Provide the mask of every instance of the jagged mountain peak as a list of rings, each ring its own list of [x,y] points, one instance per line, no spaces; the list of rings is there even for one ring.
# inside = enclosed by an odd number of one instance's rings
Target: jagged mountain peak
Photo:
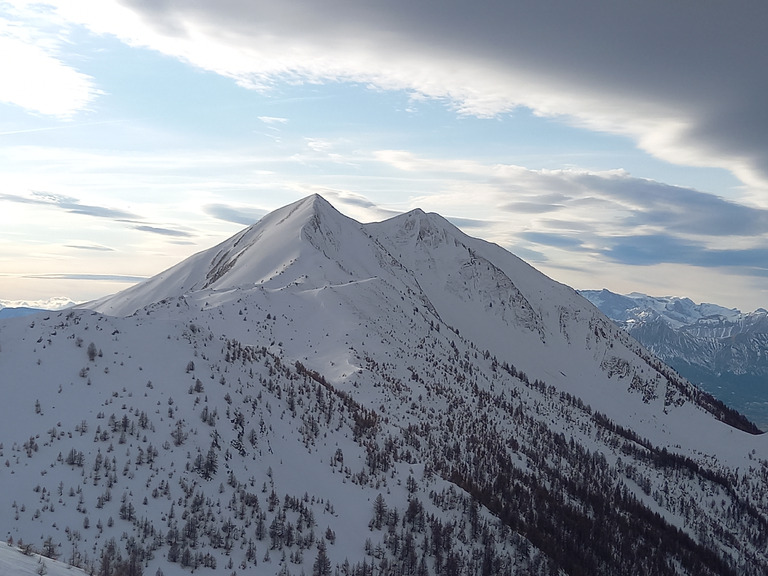
[[[592,302],[612,319],[622,322],[661,318],[674,328],[713,318],[721,318],[727,321],[735,320],[743,314],[737,309],[731,309],[708,303],[697,304],[689,298],[669,296],[663,297],[649,296],[643,293],[635,292],[625,295],[616,294],[606,289],[600,290],[584,290],[579,293]]]
[[[357,222],[341,214],[326,200],[317,193],[269,213],[257,223],[218,246],[206,276],[206,281],[202,288],[223,289],[246,288],[256,284],[266,283],[302,257],[307,258],[316,250],[328,257],[330,253],[338,253],[345,239],[361,235],[360,226]]]

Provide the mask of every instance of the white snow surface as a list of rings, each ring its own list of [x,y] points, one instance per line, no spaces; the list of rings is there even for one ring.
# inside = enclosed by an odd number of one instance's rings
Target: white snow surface
[[[48,576],[84,576],[86,573],[65,563],[33,553],[27,555],[18,547],[10,546],[4,542],[0,542],[0,573],[4,576],[38,576],[42,573]]]
[[[424,461],[396,462],[388,474],[358,481],[354,473],[365,463],[366,452],[352,437],[348,414],[323,424],[322,404],[312,409],[323,427],[314,434],[308,381],[295,380],[300,407],[289,409],[286,389],[272,389],[299,362],[359,405],[375,412],[393,434],[451,414],[452,400],[472,406],[478,399],[457,383],[467,377],[480,391],[513,396],[551,429],[604,454],[611,465],[627,456],[598,439],[585,412],[557,407],[557,394],[571,395],[658,446],[695,461],[751,479],[750,471],[768,456],[766,437],[750,435],[720,422],[692,401],[692,387],[673,375],[573,289],[553,281],[497,245],[467,236],[440,216],[416,210],[380,223],[362,224],[345,217],[316,195],[276,211],[228,240],[118,294],[68,310],[0,322],[0,434],[0,529],[5,536],[33,542],[38,550],[46,537],[53,537],[63,558],[75,551],[92,562],[107,538],[138,533],[137,522],[121,518],[120,505],[131,501],[138,516],[168,531],[173,501],[180,512],[185,488],[205,494],[222,519],[234,513],[225,509],[234,492],[227,483],[232,474],[259,498],[263,511],[273,486],[280,497],[309,495],[306,505],[313,511],[318,537],[330,527],[338,540],[327,548],[333,564],[362,559],[365,539],[379,534],[368,529],[373,499],[382,492],[390,505],[407,507],[406,477],[418,478],[420,495],[453,488],[444,478],[422,476]],[[211,447],[219,433],[218,472],[205,481],[188,465]],[[166,561],[167,546],[146,562],[145,574],[189,574],[180,564]],[[259,543],[258,573],[275,573],[289,562]],[[540,392],[495,368],[495,358],[546,384],[552,391]],[[673,524],[694,532],[679,513],[660,506],[636,491]],[[216,549],[217,573],[237,571],[242,545],[232,569],[225,568],[230,556]],[[289,567],[311,573],[314,551]],[[65,463],[70,449],[83,452],[84,467]],[[200,420],[203,407],[219,417],[215,428]],[[177,447],[171,437],[180,426],[187,436]],[[145,462],[149,444],[158,452],[151,467]],[[97,459],[113,466],[93,473]],[[91,359],[86,352],[91,341],[99,352]],[[334,462],[337,449],[344,453],[343,465]],[[151,424],[136,429],[143,413]],[[449,397],[439,391],[454,386]]]

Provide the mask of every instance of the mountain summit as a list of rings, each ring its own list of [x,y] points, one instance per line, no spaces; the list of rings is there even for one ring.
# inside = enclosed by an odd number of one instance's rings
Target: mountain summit
[[[302,272],[289,280],[285,279],[302,266],[313,271],[319,270],[318,257],[330,262],[328,253],[336,253],[342,242],[355,246],[365,236],[359,224],[342,215],[319,195],[313,195],[266,215],[260,221],[214,247],[194,255],[175,266],[144,282],[115,295],[84,305],[94,310],[118,316],[129,315],[146,306],[164,299],[193,295],[212,294],[235,290],[249,290],[256,286],[270,287],[283,280],[287,284],[298,279]]]
[[[744,419],[679,377],[572,289],[553,281],[498,246],[466,235],[443,217],[415,210],[378,223],[361,224],[344,216],[317,195],[275,211],[229,239],[132,288],[76,309],[0,322],[0,454],[6,461],[1,469],[0,528],[12,540],[102,574],[208,573],[313,574],[762,574],[768,558],[768,446]]]

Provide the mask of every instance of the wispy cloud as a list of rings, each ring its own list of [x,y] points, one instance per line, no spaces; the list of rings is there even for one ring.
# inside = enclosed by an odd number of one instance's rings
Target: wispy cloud
[[[623,223],[629,225],[650,225],[663,229],[670,229],[682,233],[718,236],[750,236],[768,233],[768,210],[731,201],[716,195],[678,186],[672,186],[650,180],[619,175],[608,178],[585,174],[576,176],[574,180],[585,190],[589,190],[603,201],[626,207],[629,215]]]
[[[510,215],[523,214],[549,217],[537,221],[553,223],[578,216],[581,222],[595,222],[603,231],[639,228],[673,231],[677,234],[686,234],[710,237],[748,237],[768,234],[768,210],[726,199],[717,195],[689,188],[669,185],[652,180],[637,178],[620,171],[596,173],[573,170],[543,171],[515,168],[511,171],[509,180],[496,176],[493,182],[501,190],[515,186],[512,195],[520,199],[501,204],[500,208]]]
[[[497,224],[486,220],[466,218],[459,217],[447,216],[446,219],[459,228],[474,229],[487,229]]]
[[[276,82],[352,81],[388,90],[406,90],[418,97],[447,101],[460,115],[493,116],[523,105],[535,113],[592,129],[631,136],[647,152],[677,163],[726,167],[748,184],[768,188],[768,119],[763,112],[768,77],[760,73],[768,46],[763,24],[768,16],[768,5],[757,0],[740,3],[738,7],[723,3],[697,4],[693,18],[690,4],[657,1],[605,4],[596,0],[574,3],[486,1],[479,10],[460,0],[417,2],[401,0],[379,3],[337,2],[329,4],[300,0],[284,4],[234,0],[209,6],[173,0],[158,2],[104,0],[98,10],[87,10],[85,1],[56,2],[58,14],[100,33],[110,33],[135,46],[146,46],[236,80],[241,85],[268,91]]]
[[[758,276],[768,276],[768,249],[761,247],[720,249],[710,247],[702,243],[686,240],[672,235],[654,234],[616,237],[610,240],[611,246],[603,252],[605,256],[617,262],[634,265],[647,266],[665,263],[683,264],[711,268],[738,268],[742,274]]]
[[[553,247],[562,248],[570,250],[583,250],[583,241],[575,237],[549,232],[539,232],[529,231],[521,234],[522,238],[534,244]]]
[[[114,220],[135,230],[168,237],[179,238],[191,238],[195,235],[191,232],[175,228],[139,223],[146,220],[142,216],[129,211],[90,204],[83,204],[79,199],[69,196],[46,192],[37,191],[25,196],[14,194],[0,194],[0,202],[5,201],[23,204],[40,205],[60,209],[71,214]],[[68,245],[72,248],[97,251],[108,251],[112,249],[99,245],[89,244],[87,245]]]
[[[145,225],[136,225],[133,229],[140,231],[147,232],[164,236],[187,238],[194,236],[191,233],[180,230],[161,227]]]
[[[31,278],[49,280],[76,280],[97,281],[112,282],[135,283],[146,279],[148,277],[142,276],[121,275],[107,274],[94,274],[72,273],[52,273],[50,274],[42,274],[26,275],[25,278]]]
[[[137,215],[128,211],[101,206],[84,204],[80,203],[78,199],[68,196],[45,192],[37,191],[28,196],[12,194],[0,194],[0,201],[6,201],[27,204],[32,204],[43,205],[58,208],[70,213],[103,218],[129,220],[142,219]]]
[[[114,251],[114,249],[104,246],[99,245],[81,244],[82,245],[74,244],[67,244],[66,247],[81,250],[108,252]]]
[[[244,225],[248,226],[260,220],[267,212],[266,210],[252,208],[218,203],[204,205],[202,208],[205,213],[215,218],[225,221]]]
[[[258,119],[262,122],[268,125],[282,125],[287,123],[289,119],[280,117],[262,116],[258,116]]]
[[[0,131],[0,136],[8,136],[20,134],[29,134],[43,132],[47,132],[78,129],[85,127],[106,125],[111,124],[116,124],[122,122],[121,120],[112,120],[108,121],[103,121],[78,123],[68,122],[60,125],[35,128],[27,128],[21,129]]]
[[[546,201],[543,197],[540,202],[530,201],[517,201],[506,204],[504,208],[510,212],[524,214],[540,214],[549,213],[563,208],[563,206],[559,204],[552,204]]]

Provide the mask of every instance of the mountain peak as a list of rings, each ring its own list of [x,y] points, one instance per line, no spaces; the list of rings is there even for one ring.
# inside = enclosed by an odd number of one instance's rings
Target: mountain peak
[[[302,199],[271,212],[255,223],[214,247],[196,254],[173,267],[143,282],[117,294],[82,306],[111,315],[128,316],[148,305],[170,298],[181,298],[191,294],[218,293],[247,290],[260,286],[266,289],[280,288],[292,283],[305,281],[311,274],[316,282],[322,281],[317,275],[318,258],[342,262],[369,240],[359,223],[343,215],[319,194],[313,194]],[[337,278],[325,278],[326,283],[338,282]],[[325,271],[330,274],[335,266],[326,266]]]
[[[433,247],[448,242],[450,237],[465,236],[460,230],[441,215],[432,212],[428,213],[419,208],[417,208],[382,222],[374,223],[366,225],[366,229],[372,231],[374,235],[386,237],[396,245],[415,247],[418,243]]]
[[[179,575],[206,568],[249,573],[367,572],[374,563],[394,573],[657,574],[684,567],[687,574],[762,574],[768,559],[765,544],[768,444],[714,419],[725,413],[570,289],[546,277],[497,245],[465,235],[438,215],[415,210],[385,222],[363,225],[340,214],[315,194],[273,212],[254,225],[145,282],[95,305],[103,314],[75,310],[0,323],[0,436],[4,441],[0,528],[9,540],[61,555],[90,572],[130,573],[125,563]],[[579,531],[599,535],[595,545],[573,538]]]
[[[306,221],[316,216],[327,214],[327,215],[342,216],[327,200],[320,195],[315,193],[301,199],[276,210],[264,217],[271,220],[275,220],[277,224],[282,224],[288,222]]]

